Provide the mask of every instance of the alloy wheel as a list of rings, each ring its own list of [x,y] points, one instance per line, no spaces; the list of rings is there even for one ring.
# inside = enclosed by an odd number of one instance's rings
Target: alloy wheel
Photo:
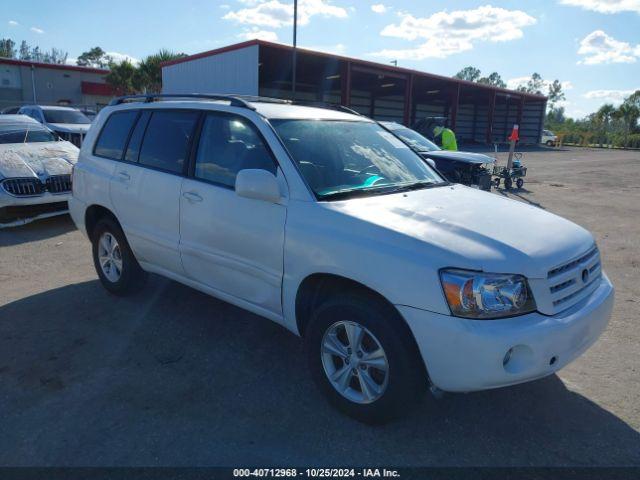
[[[322,338],[321,357],[324,371],[329,381],[336,391],[349,400],[356,403],[365,404],[372,403],[381,397],[386,390],[388,384],[389,366],[386,354],[379,340],[366,328],[357,322],[349,321],[339,321],[329,327]]]
[[[114,283],[118,281],[122,274],[122,269],[123,265],[121,249],[115,237],[109,232],[104,232],[99,239],[98,248],[98,258],[101,269],[104,275],[109,281]]]

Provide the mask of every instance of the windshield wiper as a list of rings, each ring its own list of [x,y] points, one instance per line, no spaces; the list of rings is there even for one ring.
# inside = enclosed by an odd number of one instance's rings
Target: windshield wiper
[[[318,194],[319,201],[332,200],[337,200],[367,196],[373,194],[386,192],[390,188],[393,186],[385,185],[385,186],[366,188],[356,188],[339,190],[332,192],[324,194]]]
[[[388,193],[396,193],[417,190],[439,186],[447,185],[447,182],[424,181],[412,182],[414,183],[404,184],[398,185],[394,188],[388,191]]]

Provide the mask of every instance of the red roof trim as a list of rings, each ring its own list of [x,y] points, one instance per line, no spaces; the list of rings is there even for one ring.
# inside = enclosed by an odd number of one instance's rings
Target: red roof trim
[[[104,83],[81,81],[81,90],[83,94],[91,95],[108,96],[115,96],[117,93],[111,85]]]
[[[460,85],[491,90],[517,96],[546,100],[547,96],[521,92],[454,78],[401,67],[397,67],[376,62],[311,50],[301,48],[297,48],[307,54],[335,59],[350,62],[355,65],[371,66],[379,70],[383,70],[392,72],[417,75],[443,81],[452,82]],[[162,63],[161,67],[169,66],[215,55],[244,48],[255,45],[276,48],[289,51],[293,50],[292,46],[255,39],[204,52]]]
[[[95,68],[60,64],[54,64],[21,60],[0,57],[0,64],[6,64],[31,67],[32,66],[36,68],[51,69],[74,71],[79,71],[87,73],[108,74],[110,70],[104,69],[99,69]]]

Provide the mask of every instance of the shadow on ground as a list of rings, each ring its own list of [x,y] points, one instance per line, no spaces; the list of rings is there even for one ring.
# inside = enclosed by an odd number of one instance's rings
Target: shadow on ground
[[[175,283],[154,277],[141,293],[124,299],[109,296],[96,281],[74,284],[19,300],[0,308],[0,463],[6,465],[273,465],[301,464],[332,465],[615,465],[640,463],[640,435],[618,418],[581,395],[569,391],[557,376],[517,387],[472,394],[449,395],[437,402],[427,398],[403,419],[382,427],[368,427],[346,418],[328,406],[308,377],[300,340],[273,323]]]
[[[0,247],[16,245],[23,243],[43,240],[65,234],[76,229],[75,225],[68,214],[65,214],[40,220],[36,220],[28,224],[14,227],[0,228]]]

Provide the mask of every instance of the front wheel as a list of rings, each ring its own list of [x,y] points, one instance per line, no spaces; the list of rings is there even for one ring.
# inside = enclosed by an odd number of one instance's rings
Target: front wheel
[[[314,312],[306,337],[308,361],[314,380],[333,405],[346,414],[364,423],[382,423],[396,417],[417,400],[427,385],[425,372],[407,328],[397,314],[377,299],[351,295],[340,295],[325,302]]]
[[[117,295],[126,295],[139,289],[144,285],[147,273],[142,270],[129,246],[124,233],[116,221],[107,217],[98,222],[92,233],[92,249],[94,264],[101,282],[108,291]]]

